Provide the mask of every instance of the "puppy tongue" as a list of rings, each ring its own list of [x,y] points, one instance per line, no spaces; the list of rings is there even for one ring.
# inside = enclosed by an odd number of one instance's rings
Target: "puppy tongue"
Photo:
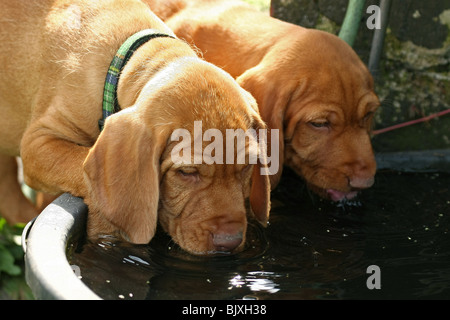
[[[327,192],[328,196],[330,197],[332,201],[336,201],[337,202],[342,200],[345,199],[349,200],[354,198],[356,197],[358,192],[356,191],[349,192],[347,193],[332,189],[328,189]]]

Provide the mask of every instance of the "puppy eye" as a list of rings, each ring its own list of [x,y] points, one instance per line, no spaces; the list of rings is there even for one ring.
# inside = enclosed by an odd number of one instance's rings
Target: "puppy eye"
[[[331,124],[327,121],[313,121],[309,122],[310,125],[316,128],[328,128],[330,125]]]
[[[177,172],[178,174],[184,177],[198,177],[199,175],[199,173],[197,169],[193,168],[181,168],[177,170]]]
[[[364,116],[363,121],[367,121],[368,120],[373,116],[374,112],[369,112]]]
[[[360,125],[361,127],[365,127],[370,126],[372,121],[371,121],[373,117],[374,113],[375,112],[368,112],[363,118]]]

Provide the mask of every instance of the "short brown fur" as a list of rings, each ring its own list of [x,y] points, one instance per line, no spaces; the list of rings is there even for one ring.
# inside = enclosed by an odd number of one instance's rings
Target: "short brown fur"
[[[350,46],[334,35],[321,31],[305,28],[281,21],[257,10],[242,2],[230,0],[144,0],[172,29],[181,38],[197,46],[206,60],[221,67],[235,77],[240,85],[254,96],[258,103],[262,118],[271,128],[280,130],[280,162],[288,166],[305,179],[312,190],[325,197],[330,197],[336,200],[354,195],[359,190],[367,188],[373,184],[376,165],[369,136],[373,115],[379,104],[370,73]],[[273,189],[279,181],[282,170],[270,178]]]
[[[183,41],[171,38],[157,38],[146,43],[136,51],[122,72],[118,86],[118,100],[123,110],[106,119],[104,130],[100,134],[97,122],[101,117],[103,87],[109,64],[120,45],[135,32],[150,28],[173,36],[172,31],[139,0],[106,0],[100,1],[78,0],[3,1],[0,5],[0,62],[4,68],[0,80],[0,105],[3,115],[0,119],[0,170],[3,174],[1,184],[8,183],[16,197],[1,203],[0,212],[10,223],[25,222],[37,213],[20,193],[14,156],[22,156],[25,182],[34,189],[55,194],[66,192],[83,198],[89,206],[88,234],[92,239],[101,234],[115,234],[135,243],[147,243],[153,237],[158,218],[166,230],[181,247],[193,253],[204,254],[218,249],[214,237],[219,234],[220,246],[228,234],[243,237],[237,250],[243,246],[247,221],[244,201],[250,194],[257,219],[264,225],[268,220],[270,186],[267,176],[259,175],[258,165],[200,165],[186,175],[184,171],[193,169],[174,165],[170,157],[170,135],[177,127],[192,131],[193,121],[203,121],[203,128],[232,129],[265,128],[252,97],[237,85],[233,78],[218,68],[198,58],[194,50]],[[251,179],[259,189],[251,188]]]

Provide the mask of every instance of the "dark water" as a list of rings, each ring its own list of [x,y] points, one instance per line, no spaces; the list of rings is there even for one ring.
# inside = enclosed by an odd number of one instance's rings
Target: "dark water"
[[[272,199],[273,203],[269,228],[263,229],[253,222],[249,228],[245,251],[235,255],[210,257],[198,257],[187,254],[174,244],[164,232],[159,232],[149,245],[132,245],[118,242],[113,239],[103,239],[97,242],[80,245],[70,254],[70,263],[80,266],[82,280],[99,295],[106,299],[450,299],[450,173],[404,173],[385,171],[378,173],[375,186],[366,191],[354,202],[338,206],[310,195],[300,180],[289,173],[285,175],[281,184],[273,193]],[[366,270],[370,265],[376,265],[381,269],[374,283],[381,284],[381,289],[368,289],[366,280],[373,275]]]

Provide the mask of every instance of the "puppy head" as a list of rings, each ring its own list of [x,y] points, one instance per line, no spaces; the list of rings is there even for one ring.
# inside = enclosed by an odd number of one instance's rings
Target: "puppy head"
[[[310,188],[321,196],[335,200],[354,197],[358,190],[370,187],[373,183],[376,166],[369,136],[374,112],[378,109],[379,101],[373,90],[373,80],[367,69],[350,46],[335,36],[321,31],[298,28],[287,40],[289,45],[285,44],[275,49],[261,63],[238,78],[238,82],[255,96],[259,104],[262,117],[270,127],[280,129],[280,153],[285,159],[284,163],[305,179]],[[273,188],[278,182],[280,176],[275,176],[271,182]],[[284,50],[283,59],[279,58],[280,50]]]
[[[194,108],[185,106],[181,112],[177,111],[178,116],[182,113],[183,121],[177,132],[173,131],[170,141],[161,158],[161,175],[159,220],[162,226],[181,247],[192,253],[205,254],[220,251],[238,251],[243,248],[247,226],[247,212],[246,199],[250,198],[251,209],[258,221],[265,225],[268,218],[270,187],[268,176],[260,173],[261,162],[256,161],[257,157],[252,158],[257,150],[251,148],[251,142],[257,142],[250,136],[245,137],[237,135],[266,128],[257,112],[256,102],[248,93],[243,90],[225,73],[206,63],[195,69],[201,76],[193,79],[189,88],[181,88],[184,93],[184,103],[190,103],[197,100]],[[175,105],[166,95],[166,104]]]
[[[247,225],[246,198],[249,198],[255,216],[263,225],[268,221],[270,186],[268,176],[259,174],[261,164],[251,164],[247,155],[239,164],[233,154],[234,164],[210,160],[220,153],[217,133],[221,133],[225,143],[226,129],[265,129],[264,124],[257,113],[254,99],[237,85],[232,78],[213,66],[202,62],[198,65],[192,61],[164,71],[160,77],[149,82],[138,97],[135,105],[108,118],[105,127],[85,162],[85,179],[89,187],[90,195],[87,202],[93,215],[88,227],[90,234],[117,232],[132,243],[148,243],[153,236],[158,219],[164,229],[180,247],[193,254],[206,254],[218,251],[237,251],[243,247]],[[181,163],[174,158],[174,149],[180,150],[180,143],[184,148],[176,155],[186,156],[189,148],[191,162]],[[171,138],[178,128],[190,136],[191,141]],[[214,129],[215,135],[208,135],[208,129]],[[199,152],[201,161],[194,161]],[[196,123],[202,123],[199,132]]]

